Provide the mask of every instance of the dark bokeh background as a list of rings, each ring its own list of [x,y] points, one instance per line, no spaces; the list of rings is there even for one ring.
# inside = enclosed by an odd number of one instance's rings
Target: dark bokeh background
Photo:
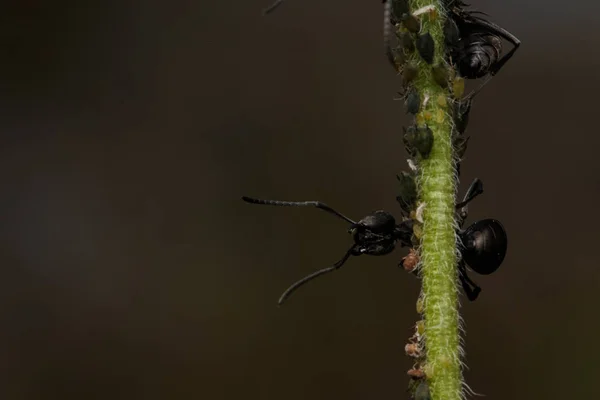
[[[419,289],[418,281],[395,266],[404,252],[385,257],[352,259],[342,271],[307,286],[282,309],[275,307],[277,296],[295,279],[338,260],[350,243],[343,223],[316,211],[253,207],[238,200],[242,194],[283,199],[320,199],[357,218],[379,207],[397,212],[395,173],[406,167],[400,131],[408,122],[400,103],[391,101],[401,83],[383,58],[381,39],[382,7],[379,1],[343,1],[291,0],[268,19],[259,14],[269,0],[215,2],[182,0],[98,2],[4,1],[0,18],[0,135],[0,398],[9,400],[52,399],[404,399],[409,362],[402,350],[416,316],[414,305]],[[509,233],[509,253],[503,266],[495,275],[475,278],[485,288],[479,301],[464,305],[469,385],[488,400],[599,398],[600,346],[598,246],[600,193],[597,125],[600,57],[597,2],[474,1],[474,5],[522,39],[523,48],[477,99],[471,114],[469,151],[464,162],[461,191],[476,175],[484,180],[487,192],[471,207],[472,219],[492,216],[503,221]]]

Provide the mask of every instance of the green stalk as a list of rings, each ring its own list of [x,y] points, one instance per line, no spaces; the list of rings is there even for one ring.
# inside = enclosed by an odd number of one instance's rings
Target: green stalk
[[[435,6],[434,14],[420,16],[422,34],[429,32],[435,44],[435,54],[433,64],[429,66],[416,51],[410,59],[417,67],[418,73],[411,85],[422,98],[420,111],[416,116],[417,124],[425,123],[432,131],[434,140],[430,155],[418,161],[417,182],[419,201],[423,208],[422,218],[423,222],[419,250],[422,285],[421,302],[424,322],[425,358],[424,369],[432,400],[460,400],[462,393],[461,349],[460,345],[458,287],[455,217],[455,201],[457,178],[454,160],[452,138],[453,123],[451,106],[454,96],[450,88],[443,89],[433,75],[432,65],[442,65],[450,71],[451,67],[444,60],[445,46],[443,29],[445,18],[440,0],[409,0],[410,10],[417,10],[425,6]]]

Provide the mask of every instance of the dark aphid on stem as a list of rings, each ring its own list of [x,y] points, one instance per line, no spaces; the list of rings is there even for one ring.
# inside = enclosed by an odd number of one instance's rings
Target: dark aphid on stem
[[[427,158],[431,151],[433,144],[433,133],[431,129],[426,125],[421,127],[410,127],[406,131],[404,138],[409,147],[417,150],[422,158]]]
[[[426,63],[430,64],[434,63],[433,62],[435,51],[435,44],[431,35],[429,32],[418,36],[416,42],[416,47],[421,57]]]
[[[393,23],[397,23],[401,17],[405,14],[409,14],[410,10],[408,0],[383,0],[382,3],[389,3],[391,7],[391,15]]]
[[[454,101],[453,110],[453,118],[455,127],[459,134],[463,134],[466,130],[468,124],[469,118],[469,114],[471,109],[472,101],[472,96],[463,99]]]
[[[406,32],[403,32],[398,35],[398,37],[403,50],[407,53],[412,53],[415,49],[415,45],[413,39],[410,34]]]
[[[415,34],[419,32],[421,28],[421,24],[418,18],[411,14],[407,13],[406,13],[401,16],[401,21],[402,23],[408,31]]]
[[[479,274],[490,274],[496,271],[504,260],[507,249],[507,237],[505,229],[499,221],[492,219],[486,219],[477,221],[462,231],[462,227],[468,215],[468,203],[483,192],[483,184],[479,179],[475,179],[469,188],[463,201],[456,206],[458,210],[458,224],[461,229],[458,234],[461,242],[460,248],[461,258],[458,265],[461,284],[469,300],[474,301],[482,289],[468,277],[466,265]]]
[[[432,68],[432,75],[437,84],[442,88],[444,88],[448,87],[449,81],[449,74],[447,68],[442,64],[438,65],[437,65]]]
[[[411,63],[408,63],[404,65],[403,69],[402,78],[403,84],[405,87],[407,86],[417,77],[418,73],[418,68],[415,64]]]
[[[416,156],[416,149],[412,146],[410,140],[409,142],[409,138],[414,137],[416,134],[415,129],[416,131],[416,126],[410,126],[409,128],[405,128],[404,125],[402,128],[404,133],[403,136],[403,141],[405,148],[406,152],[412,157]]]
[[[245,196],[241,198],[248,203],[277,206],[294,206],[319,208],[350,223],[349,233],[353,235],[354,243],[341,259],[332,266],[315,272],[298,281],[289,287],[281,296],[278,303],[281,305],[296,289],[319,276],[340,269],[350,256],[370,255],[377,256],[385,255],[394,250],[397,242],[402,246],[411,246],[412,226],[412,220],[406,220],[397,224],[394,217],[388,212],[381,210],[376,211],[357,222],[354,221],[325,204],[318,201],[310,201],[296,202],[256,199]]]
[[[447,44],[449,48],[450,61],[456,66],[460,75],[467,79],[475,79],[487,77],[480,87],[482,87],[507,63],[520,46],[520,41],[511,33],[497,25],[483,18],[476,16],[477,12],[464,10],[468,5],[461,0],[448,0],[445,5],[448,12],[447,18],[452,21],[446,23],[444,30]],[[502,56],[502,38],[514,46],[509,52]]]
[[[421,103],[421,98],[419,92],[416,90],[410,90],[407,95],[406,98],[406,102],[407,112],[412,114],[416,114],[419,112]]]
[[[416,400],[431,400],[430,390],[428,385],[425,381],[421,381],[417,387],[415,391],[414,398]]]
[[[404,171],[402,171],[397,177],[399,184],[400,189],[399,194],[396,199],[400,206],[403,211],[408,214],[413,210],[416,203],[418,197],[416,183],[413,175]]]

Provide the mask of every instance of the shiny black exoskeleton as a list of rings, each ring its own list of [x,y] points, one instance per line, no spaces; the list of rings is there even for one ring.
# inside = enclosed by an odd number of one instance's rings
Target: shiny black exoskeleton
[[[464,222],[468,215],[468,202],[483,192],[483,183],[476,178],[469,188],[462,203],[456,206],[459,208],[458,222],[461,229],[459,233],[461,258],[458,265],[461,284],[469,300],[474,301],[479,295],[481,288],[467,276],[466,265],[479,274],[486,275],[495,272],[504,260],[507,249],[507,234],[501,223],[494,219],[484,219],[475,222],[462,231]]]
[[[395,218],[388,212],[381,210],[376,211],[356,222],[323,203],[318,201],[312,201],[296,202],[258,199],[245,196],[241,198],[248,203],[278,206],[306,206],[319,208],[342,219],[351,224],[348,232],[352,234],[354,243],[342,258],[332,266],[315,272],[296,282],[283,293],[279,300],[280,305],[298,288],[309,281],[321,275],[337,270],[352,256],[368,255],[379,256],[388,254],[393,251],[398,242],[401,246],[412,246],[411,238],[412,238],[413,220],[406,220],[397,224]]]
[[[496,75],[505,64],[514,54],[520,46],[520,41],[513,34],[493,23],[476,15],[477,12],[464,10],[469,5],[460,0],[446,0],[447,18],[444,30],[451,62],[456,66],[461,76],[467,79],[477,79],[488,75],[488,79]],[[506,40],[514,46],[511,50],[502,56],[502,39]]]

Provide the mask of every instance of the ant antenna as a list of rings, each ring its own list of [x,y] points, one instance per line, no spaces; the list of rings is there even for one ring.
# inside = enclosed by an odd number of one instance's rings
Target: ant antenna
[[[271,200],[259,199],[243,196],[242,200],[249,203],[262,205],[283,206],[315,207],[323,210],[340,218],[353,225],[356,225],[356,222],[342,214],[338,212],[329,206],[324,203],[317,201],[307,201],[297,202],[287,201]]]
[[[282,4],[283,0],[276,0],[275,2],[270,5],[270,6],[263,10],[262,15],[263,13],[263,16],[271,13],[272,12]]]
[[[456,205],[456,210],[460,209],[458,220],[458,224],[461,229],[468,215],[468,203],[474,199],[474,198],[483,193],[483,183],[479,178],[475,178],[469,187],[462,202],[461,202]]]
[[[383,38],[385,53],[391,65],[396,69],[397,69],[396,65],[390,44],[390,40],[392,25],[390,20],[391,16],[392,4],[392,0],[384,0],[384,10],[383,17],[384,15],[383,28]]]
[[[332,272],[338,269],[347,261],[350,256],[354,254],[356,250],[354,245],[352,246],[341,259],[332,266],[327,268],[322,269],[311,274],[301,279],[290,286],[280,297],[278,301],[278,305],[281,306],[286,299],[296,290],[301,286],[317,277],[327,273]]]

